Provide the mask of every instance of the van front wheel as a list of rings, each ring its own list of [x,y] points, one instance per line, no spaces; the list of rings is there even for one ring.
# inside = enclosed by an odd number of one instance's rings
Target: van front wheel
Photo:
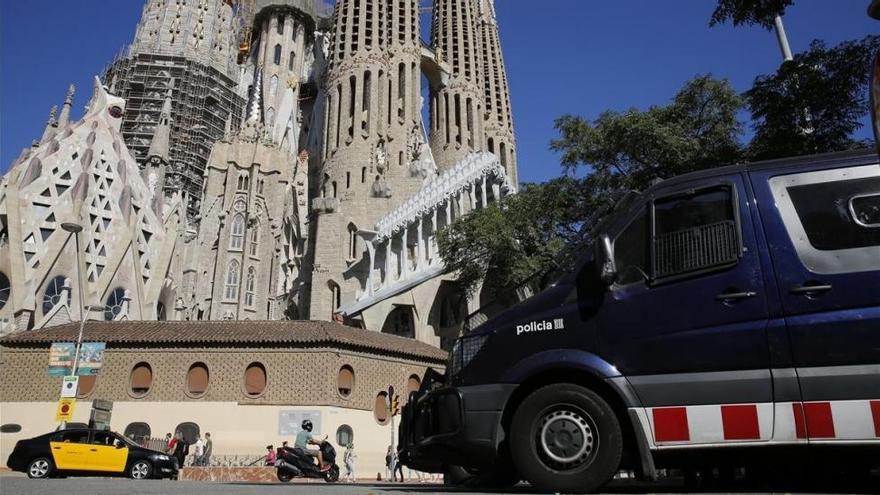
[[[618,469],[622,454],[622,435],[620,425],[611,407],[598,394],[578,385],[562,383],[549,385],[532,392],[521,404],[514,415],[511,430],[511,453],[518,472],[537,489],[561,492],[590,492],[600,487],[610,479]]]

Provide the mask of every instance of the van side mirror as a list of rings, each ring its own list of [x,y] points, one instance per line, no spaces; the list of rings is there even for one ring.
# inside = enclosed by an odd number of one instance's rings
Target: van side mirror
[[[607,234],[600,235],[596,244],[596,257],[599,279],[607,285],[611,285],[616,281],[617,275],[617,270],[614,261],[614,254],[611,240]]]

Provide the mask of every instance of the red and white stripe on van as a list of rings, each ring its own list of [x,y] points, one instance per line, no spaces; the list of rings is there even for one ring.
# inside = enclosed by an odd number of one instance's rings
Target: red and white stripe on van
[[[846,400],[838,401],[764,403],[635,408],[651,448],[723,445],[737,443],[813,443],[842,441],[860,443],[880,443],[880,400]]]

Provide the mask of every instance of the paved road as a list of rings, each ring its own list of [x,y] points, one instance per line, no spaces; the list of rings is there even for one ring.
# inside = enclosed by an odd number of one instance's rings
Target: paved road
[[[424,495],[439,493],[453,493],[461,495],[494,494],[541,494],[526,485],[520,485],[507,492],[491,491],[471,491],[467,489],[450,489],[437,484],[341,483],[334,484],[318,483],[227,483],[157,480],[144,480],[138,481],[119,478],[78,478],[39,480],[32,480],[17,474],[0,476],[0,493],[22,495],[115,495],[119,494],[146,495],[168,494],[173,495],[229,494],[284,495],[316,494],[321,495],[391,495],[395,494]],[[649,484],[628,480],[617,480],[606,486],[606,493],[614,494],[663,493],[682,493],[686,491],[680,479]],[[856,493],[878,493],[878,491],[865,486],[853,487],[844,487],[835,485],[818,491],[827,492]],[[725,491],[760,493],[739,485],[719,489]],[[781,487],[773,487],[773,491],[791,491]]]
[[[22,495],[106,495],[129,494],[138,495],[169,494],[180,495],[225,494],[286,495],[312,494],[321,495],[391,495],[396,494],[425,495],[443,492],[461,495],[498,494],[503,492],[479,492],[449,489],[437,484],[418,484],[361,483],[357,484],[341,483],[334,484],[316,483],[265,484],[259,483],[222,483],[187,481],[114,479],[102,478],[79,478],[36,480],[14,475],[0,477],[0,493]],[[610,489],[611,493],[644,493],[648,486],[631,482],[618,482]],[[541,494],[524,484],[505,493],[520,494]],[[653,486],[649,490],[672,492],[672,486],[661,487]]]

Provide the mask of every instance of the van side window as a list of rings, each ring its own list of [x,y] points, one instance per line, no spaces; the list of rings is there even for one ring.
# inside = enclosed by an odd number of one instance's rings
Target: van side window
[[[640,282],[647,278],[647,232],[646,215],[644,210],[618,235],[614,242],[614,252],[615,264],[618,274],[616,285],[625,285]]]
[[[657,279],[699,272],[735,264],[739,256],[740,246],[732,192],[730,187],[723,186],[658,200],[654,204],[654,220],[652,244],[653,264],[653,278]]]
[[[811,245],[817,249],[825,251],[873,246],[880,246],[880,177],[847,180],[801,185],[788,188],[794,207]]]
[[[877,165],[870,165],[799,173],[771,177],[769,184],[787,232],[801,261],[811,272],[825,274],[854,272],[880,269],[880,257],[877,253],[880,245],[880,177],[877,173]]]

